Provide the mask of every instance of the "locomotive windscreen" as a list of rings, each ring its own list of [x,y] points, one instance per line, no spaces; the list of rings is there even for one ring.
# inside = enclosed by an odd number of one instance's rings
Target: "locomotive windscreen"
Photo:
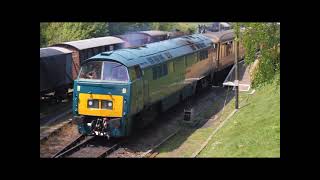
[[[129,80],[128,74],[127,67],[121,64],[116,62],[104,61],[94,61],[86,63],[82,66],[80,71],[79,78],[81,80],[94,80],[122,82],[128,82]]]

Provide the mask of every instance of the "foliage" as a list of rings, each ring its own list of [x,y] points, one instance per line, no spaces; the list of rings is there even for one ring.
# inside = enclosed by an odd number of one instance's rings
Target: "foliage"
[[[173,23],[169,22],[171,23],[159,23],[158,30],[167,31],[173,31],[177,29],[181,31],[182,32],[186,33],[191,34],[196,32],[197,26],[198,23]]]
[[[108,32],[107,23],[93,23],[79,22],[75,23],[71,22],[63,23],[57,22],[59,23],[53,22],[55,23],[40,23],[40,46],[43,47],[52,45],[58,43],[77,40],[85,39],[104,36],[108,35]]]
[[[109,29],[110,35],[118,35],[125,34],[125,33],[138,31],[149,30],[152,23],[140,23],[134,22],[136,23],[128,22],[111,22],[113,23],[109,23]]]
[[[163,22],[152,22],[136,23],[120,22],[122,23],[116,22],[112,22],[114,23],[109,23],[109,29],[110,35],[117,35],[124,34],[128,32],[140,31],[149,30],[154,30],[169,31],[173,31],[177,29],[183,32],[188,33],[194,33],[196,29],[196,24],[194,23],[183,23]]]
[[[178,29],[183,32],[192,34],[196,31],[197,23],[184,23],[150,22],[121,22],[99,23],[73,22],[58,22],[48,23],[44,22],[40,24],[40,47],[44,47],[63,42],[78,40],[111,35],[119,35],[124,34],[129,32],[149,30],[155,30],[172,31]]]
[[[246,52],[245,56],[245,60],[246,64],[250,64],[254,62],[257,57],[257,53],[259,50],[259,57],[260,61],[258,65],[258,69],[254,75],[253,87],[261,86],[267,83],[271,83],[274,78],[276,74],[280,72],[280,25],[276,23],[234,23],[236,30],[239,30],[241,25],[246,29],[241,33],[239,33],[239,37],[243,44]]]

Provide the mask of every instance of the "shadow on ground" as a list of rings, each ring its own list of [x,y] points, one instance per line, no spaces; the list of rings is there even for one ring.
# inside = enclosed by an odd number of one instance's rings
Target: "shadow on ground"
[[[203,93],[206,95],[210,93],[210,91],[216,91],[217,95],[215,98],[213,106],[209,106],[201,107],[201,112],[201,117],[198,122],[195,126],[183,125],[182,124],[183,128],[182,131],[179,132],[178,137],[179,138],[175,138],[175,142],[165,148],[166,149],[163,148],[158,152],[163,153],[171,152],[175,150],[181,146],[195,131],[204,126],[206,126],[206,123],[210,124],[214,122],[214,121],[218,119],[212,119],[212,116],[213,117],[223,110],[224,104],[228,104],[233,98],[234,96],[234,92],[230,89],[227,96],[227,89],[220,88],[216,88]],[[199,144],[199,148],[200,146],[202,144]],[[199,105],[201,106],[201,104],[197,104]],[[198,117],[193,117],[196,118]]]

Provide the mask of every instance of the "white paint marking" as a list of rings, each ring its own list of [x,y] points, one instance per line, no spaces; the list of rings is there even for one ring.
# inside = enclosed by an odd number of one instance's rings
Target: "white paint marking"
[[[253,89],[253,90],[250,94],[249,92],[250,95],[254,93],[255,91],[255,89]]]

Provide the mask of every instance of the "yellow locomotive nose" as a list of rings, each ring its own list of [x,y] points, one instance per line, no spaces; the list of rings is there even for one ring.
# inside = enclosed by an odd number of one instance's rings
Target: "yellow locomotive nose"
[[[81,116],[82,115],[98,116],[107,117],[122,117],[123,115],[123,96],[116,95],[112,95],[92,94],[81,93],[79,94],[78,111]]]

